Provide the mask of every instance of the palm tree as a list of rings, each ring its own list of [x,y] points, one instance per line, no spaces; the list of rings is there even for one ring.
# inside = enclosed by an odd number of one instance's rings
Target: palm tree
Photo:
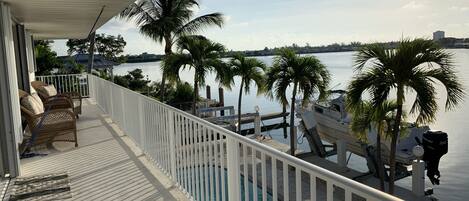
[[[176,44],[178,52],[166,57],[163,63],[163,69],[167,72],[170,79],[175,80],[179,79],[179,71],[187,68],[195,70],[194,79],[194,93],[192,107],[192,113],[196,116],[196,104],[199,93],[199,87],[205,85],[205,77],[207,73],[214,72],[216,73],[216,80],[220,82],[224,85],[228,85],[228,81],[229,73],[228,68],[224,62],[220,59],[221,53],[223,53],[225,49],[223,45],[219,43],[213,42],[203,36],[197,35],[180,36]]]
[[[314,56],[309,56],[301,57],[295,53],[292,49],[281,49],[278,53],[279,55],[274,58],[273,66],[268,70],[267,75],[266,88],[271,90],[271,96],[276,98],[284,104],[289,104],[285,93],[288,87],[293,83],[293,90],[291,100],[290,129],[290,137],[291,155],[294,155],[295,141],[296,137],[294,131],[295,105],[297,93],[303,93],[303,104],[307,102],[315,93],[319,93],[319,98],[324,98],[326,94],[326,90],[330,80],[330,76],[328,71],[325,66]]]
[[[349,111],[352,112],[353,116],[351,127],[352,132],[358,135],[360,139],[366,139],[367,134],[373,127],[376,131],[376,151],[375,155],[377,158],[378,168],[380,169],[377,170],[380,181],[380,188],[383,192],[385,189],[384,182],[385,172],[383,164],[381,146],[381,136],[387,136],[391,135],[391,123],[394,119],[397,107],[397,103],[394,101],[385,101],[377,107],[373,106],[369,101],[363,101],[359,107],[347,107],[354,109]]]
[[[389,49],[379,44],[368,45],[358,51],[355,60],[355,67],[358,73],[348,87],[348,98],[349,105],[353,107],[359,105],[362,100],[362,96],[365,91],[369,91],[371,96],[371,104],[375,106],[379,105],[389,98],[392,89],[396,91],[397,108],[392,130],[391,142],[390,165],[390,177],[389,192],[394,194],[394,185],[396,165],[396,146],[400,128],[403,111],[403,106],[405,99],[405,91],[415,91],[416,97],[409,113],[418,115],[416,121],[423,124],[433,122],[438,108],[436,101],[435,83],[439,82],[445,87],[447,95],[445,110],[451,109],[461,101],[464,95],[463,88],[457,77],[453,66],[452,55],[448,53],[437,44],[432,41],[421,39],[410,40],[406,39],[399,42],[395,49]]]
[[[257,91],[259,95],[263,91],[265,79],[264,81],[264,72],[266,68],[265,64],[259,60],[254,58],[247,58],[241,54],[237,54],[231,59],[230,64],[231,68],[231,72],[233,76],[240,76],[241,78],[238,105],[238,131],[241,135],[241,111],[242,97],[243,89],[245,93],[249,93],[251,84],[253,81],[257,85],[258,89]]]
[[[199,0],[140,0],[133,3],[123,11],[120,13],[119,17],[129,20],[134,20],[139,28],[140,32],[159,43],[165,43],[165,55],[171,55],[173,43],[181,36],[183,35],[196,33],[206,27],[215,25],[221,27],[224,22],[223,15],[220,13],[212,13],[193,18],[194,14],[193,8],[199,6]],[[160,97],[164,101],[165,88],[166,78],[164,70],[162,74],[161,88],[162,86]]]

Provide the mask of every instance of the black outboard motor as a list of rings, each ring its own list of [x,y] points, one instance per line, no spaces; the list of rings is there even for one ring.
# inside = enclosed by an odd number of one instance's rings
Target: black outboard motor
[[[440,131],[428,131],[423,134],[422,145],[424,149],[424,154],[423,159],[426,163],[427,170],[427,174],[432,184],[439,185],[439,181],[440,175],[439,168],[438,170],[440,158],[448,152],[448,137],[447,133]]]

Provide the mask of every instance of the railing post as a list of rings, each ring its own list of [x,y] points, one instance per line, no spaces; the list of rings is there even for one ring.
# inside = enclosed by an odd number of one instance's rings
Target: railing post
[[[417,196],[424,196],[425,194],[425,174],[424,176],[425,168],[425,162],[421,160],[414,160],[412,164],[412,192]]]
[[[138,100],[138,110],[139,110],[138,114],[139,120],[140,138],[140,142],[139,142],[141,147],[139,147],[146,151],[147,146],[146,148],[145,144],[146,140],[145,139],[146,134],[145,115],[146,112],[143,107],[144,102],[142,97],[139,97]],[[112,98],[111,101],[111,111],[113,111],[112,106]],[[112,89],[111,92],[112,94]]]
[[[111,84],[110,86],[110,90],[109,93],[111,98],[110,99],[110,109],[109,113],[111,117],[112,118],[114,119],[115,118],[114,113],[115,115],[113,108],[114,108],[113,105],[114,105],[113,100],[114,100],[113,89],[114,88]],[[141,101],[140,102],[141,104]]]
[[[175,147],[176,145],[175,140],[176,134],[174,129],[175,125],[174,116],[174,112],[170,110],[168,113],[169,119],[167,122],[169,126],[168,127],[169,139],[170,145],[170,155],[171,175],[173,180],[176,181],[177,176],[176,169],[176,151]]]
[[[240,200],[240,172],[239,163],[240,165],[239,156],[239,143],[234,139],[232,137],[226,136],[227,138],[227,167],[228,167],[227,171],[228,177],[227,176],[228,182],[228,197],[230,201],[235,201]]]
[[[90,80],[90,78],[93,79],[89,74],[86,74],[87,84],[88,82],[87,87],[88,87],[89,95],[91,98],[95,98],[93,86],[91,85],[95,85],[92,83],[94,82]],[[82,87],[81,82],[81,80],[79,80],[79,81],[79,85],[78,87],[81,94]]]

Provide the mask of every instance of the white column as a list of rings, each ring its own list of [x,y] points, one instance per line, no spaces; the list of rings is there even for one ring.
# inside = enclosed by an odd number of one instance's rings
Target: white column
[[[168,113],[169,118],[167,124],[168,122],[168,128],[170,152],[170,162],[171,174],[173,181],[177,181],[176,162],[176,140],[174,139],[177,139],[175,135],[176,135],[175,129],[175,124],[174,117],[175,119],[174,111],[171,111],[171,109]]]
[[[227,136],[227,161],[228,171],[227,169],[228,178],[227,176],[228,182],[228,196],[229,200],[240,200],[240,172],[239,163],[240,165],[239,156],[239,144],[236,140],[231,137]]]

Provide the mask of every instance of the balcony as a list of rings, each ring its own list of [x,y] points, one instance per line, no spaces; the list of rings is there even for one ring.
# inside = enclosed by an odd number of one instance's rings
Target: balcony
[[[103,113],[91,99],[84,99],[83,114],[77,122],[79,147],[75,148],[74,143],[60,142],[55,142],[52,147],[36,147],[34,152],[49,155],[42,157],[35,157],[21,160],[21,171],[23,177],[53,173],[67,172],[70,179],[71,192],[74,200],[182,200],[187,199],[185,195],[175,187],[168,177],[150,162],[138,147],[118,127],[109,117]]]
[[[24,176],[61,172],[67,172],[70,178],[73,200],[182,200],[186,199],[201,200],[349,200],[399,200],[397,198],[286,154],[241,136],[186,113],[92,75],[68,75],[55,77],[40,77],[36,78],[55,85],[59,91],[74,91],[86,88],[82,93],[91,97],[84,101],[84,111],[78,122],[78,139],[79,147],[75,148],[72,143],[55,143],[53,149],[39,146],[36,151],[49,154],[44,157],[37,157],[21,160],[21,168]]]

